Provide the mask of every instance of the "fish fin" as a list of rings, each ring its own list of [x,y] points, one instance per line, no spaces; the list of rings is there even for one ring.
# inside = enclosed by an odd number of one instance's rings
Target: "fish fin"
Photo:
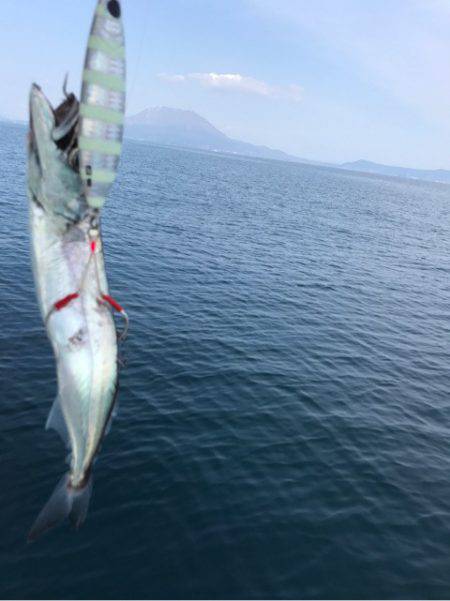
[[[46,426],[45,425],[46,430],[51,429],[55,430],[60,436],[64,443],[67,448],[71,448],[69,434],[64,416],[60,405],[59,396],[57,396],[52,406],[47,419]]]
[[[56,526],[69,517],[73,525],[78,529],[86,518],[89,502],[92,490],[92,475],[82,488],[73,488],[70,484],[69,474],[65,474],[56,487],[51,496],[39,514],[32,527],[28,535],[28,542],[32,542],[47,531]]]
[[[28,542],[34,541],[43,533],[60,523],[70,514],[72,503],[70,492],[69,477],[67,473],[60,481],[53,492],[51,496],[39,514],[32,527],[28,535]]]
[[[118,411],[118,404],[117,399],[114,404],[113,408],[108,418],[104,431],[104,436],[107,436],[110,432],[113,420],[116,418]]]
[[[106,437],[109,433],[111,429],[113,419],[113,415],[111,414],[108,419],[107,423],[104,430],[104,435],[102,436]]]
[[[92,475],[90,475],[88,481],[82,489],[78,489],[74,491],[72,509],[70,515],[70,520],[73,526],[78,530],[85,520],[87,515],[89,504],[92,492],[93,480]]]

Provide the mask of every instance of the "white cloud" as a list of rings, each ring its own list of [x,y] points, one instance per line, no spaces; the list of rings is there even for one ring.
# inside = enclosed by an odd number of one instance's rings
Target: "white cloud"
[[[185,75],[174,74],[176,75],[160,74],[157,76],[163,80],[170,83],[174,83],[197,82],[204,87],[208,88],[241,92],[253,94],[269,98],[281,99],[298,102],[302,99],[302,88],[295,84],[280,86],[272,85],[264,81],[236,73],[189,73]]]

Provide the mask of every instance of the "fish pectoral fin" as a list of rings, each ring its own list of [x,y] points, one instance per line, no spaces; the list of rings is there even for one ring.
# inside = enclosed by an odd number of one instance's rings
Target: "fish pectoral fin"
[[[45,428],[46,430],[51,429],[55,430],[59,434],[65,445],[67,449],[71,449],[70,439],[68,430],[64,416],[62,412],[59,396],[57,396],[53,404],[48,416]]]

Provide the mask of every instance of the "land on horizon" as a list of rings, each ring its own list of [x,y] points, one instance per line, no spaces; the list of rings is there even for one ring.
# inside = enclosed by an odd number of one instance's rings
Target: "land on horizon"
[[[362,159],[340,163],[333,163],[318,161],[296,156],[264,145],[257,145],[231,138],[195,111],[159,106],[145,109],[134,115],[129,116],[126,120],[125,129],[125,137],[132,139],[146,141],[156,145],[169,146],[259,158],[292,162],[340,169],[378,175],[450,184],[450,170],[440,169],[433,170],[421,169],[378,163]],[[25,120],[11,119],[0,115],[0,120],[13,123],[26,124]]]
[[[355,161],[338,164],[316,161],[293,155],[277,149],[253,144],[231,138],[217,128],[206,119],[194,111],[163,107],[152,107],[127,118],[125,135],[131,138],[145,140],[158,144],[183,147],[249,156],[339,168],[348,170],[394,177],[398,177],[446,183],[450,183],[450,171],[442,169],[435,170],[415,169],[401,166],[387,165],[361,159]]]

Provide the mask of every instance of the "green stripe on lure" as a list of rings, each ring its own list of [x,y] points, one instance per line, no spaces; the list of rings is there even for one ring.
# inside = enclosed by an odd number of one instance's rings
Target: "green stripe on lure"
[[[89,37],[88,44],[88,48],[94,50],[98,50],[103,52],[109,55],[114,58],[125,58],[125,50],[123,46],[114,42],[109,41],[99,37],[93,35]]]
[[[79,117],[79,164],[84,193],[90,207],[98,209],[102,207],[116,176],[122,146],[125,105],[126,74],[124,37],[120,3],[116,0],[99,0],[94,16],[88,41],[84,66]]]
[[[124,116],[122,112],[110,109],[106,109],[101,106],[90,105],[86,105],[82,104],[79,108],[79,114],[84,117],[105,122],[105,123],[118,124],[123,124],[124,120]]]

